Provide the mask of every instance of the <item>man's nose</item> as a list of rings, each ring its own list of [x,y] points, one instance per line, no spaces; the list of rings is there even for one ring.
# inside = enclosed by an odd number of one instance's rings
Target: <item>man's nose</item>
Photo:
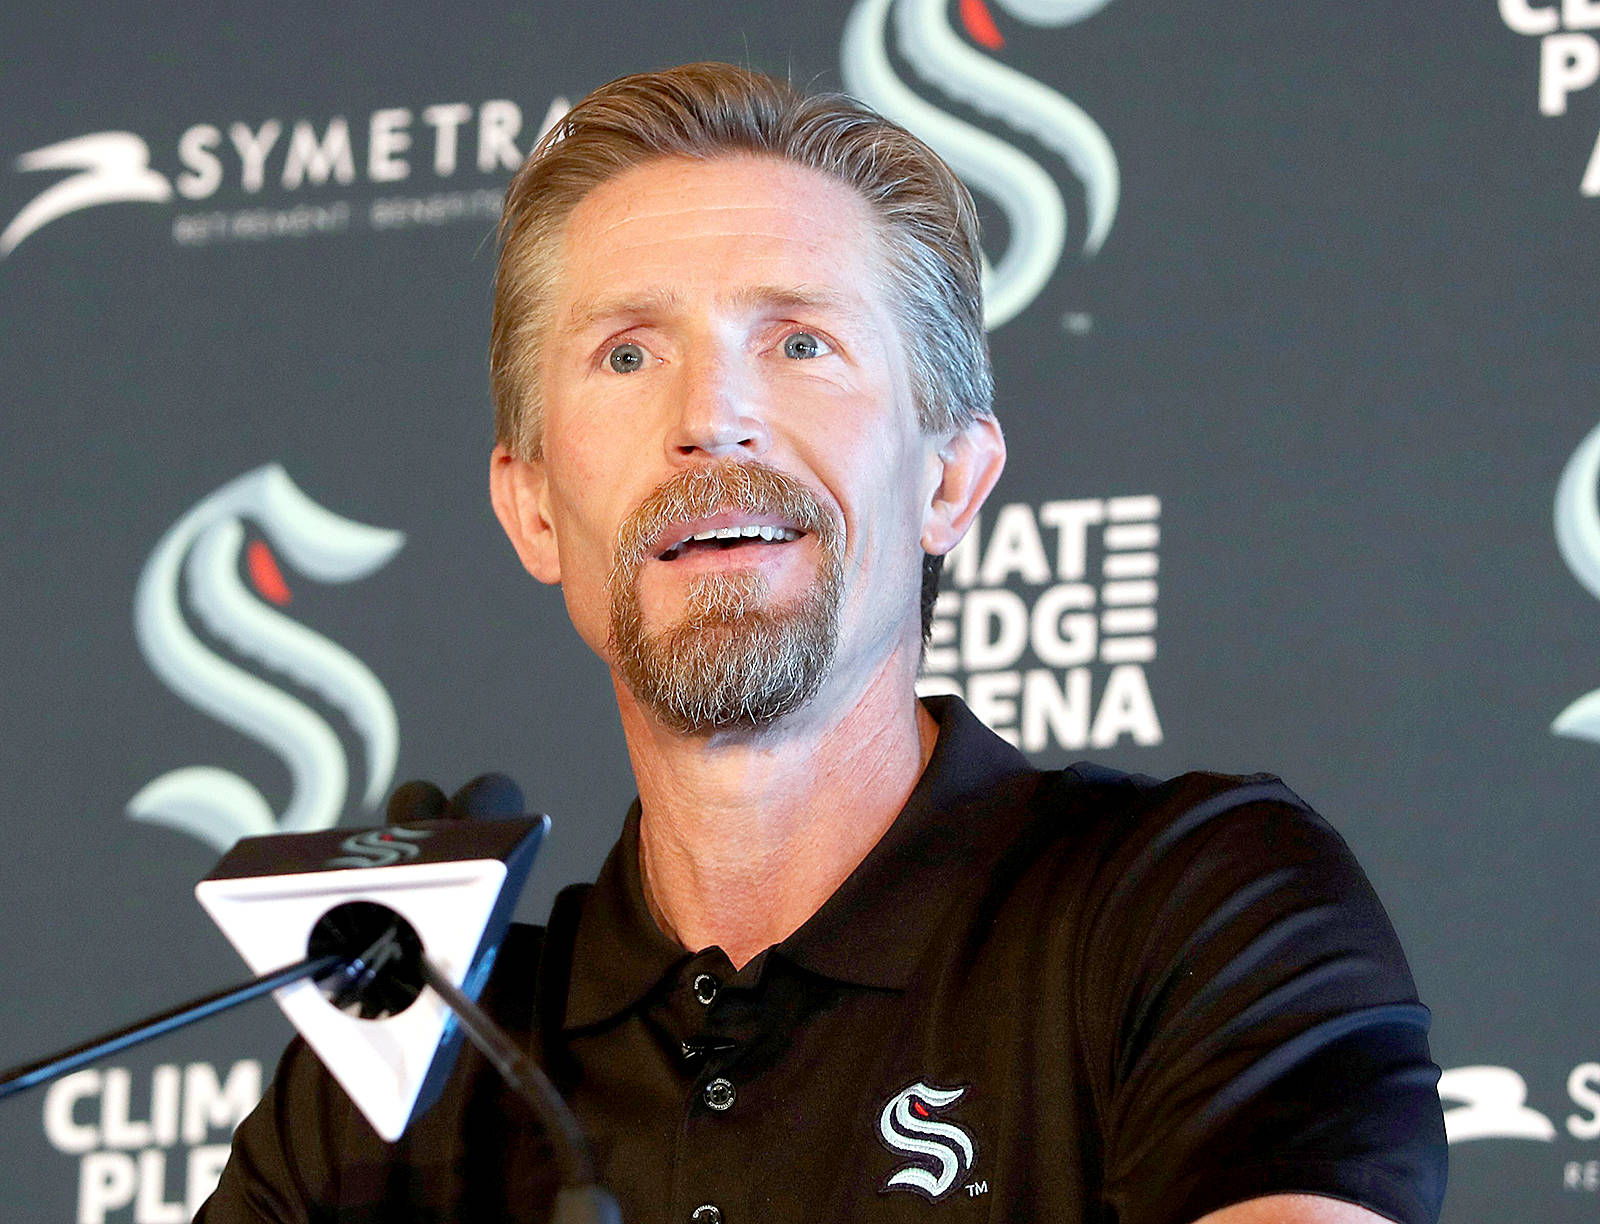
[[[676,416],[668,431],[667,444],[671,461],[682,462],[705,458],[754,457],[764,454],[771,443],[765,409],[757,379],[737,361],[720,356],[710,356],[686,363],[679,388]]]

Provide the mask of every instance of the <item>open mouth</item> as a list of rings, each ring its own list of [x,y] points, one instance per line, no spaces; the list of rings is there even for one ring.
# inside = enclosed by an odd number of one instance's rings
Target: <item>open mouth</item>
[[[799,540],[805,533],[793,527],[765,524],[746,524],[706,529],[680,538],[658,554],[658,560],[671,562],[697,551],[714,550],[726,551],[738,548],[762,547]]]

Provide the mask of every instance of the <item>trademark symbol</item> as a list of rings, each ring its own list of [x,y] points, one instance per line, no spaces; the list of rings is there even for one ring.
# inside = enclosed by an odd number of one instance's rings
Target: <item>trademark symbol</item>
[[[1093,316],[1089,312],[1075,311],[1068,311],[1061,316],[1061,326],[1068,334],[1076,336],[1085,336],[1092,332],[1094,324]]]
[[[969,1196],[974,1198],[989,1193],[989,1188],[986,1180],[980,1181],[973,1181],[966,1184],[964,1188]]]

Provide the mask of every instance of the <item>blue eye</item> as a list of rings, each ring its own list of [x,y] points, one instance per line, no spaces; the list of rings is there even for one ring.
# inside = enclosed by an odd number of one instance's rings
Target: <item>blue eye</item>
[[[645,364],[645,352],[638,344],[627,342],[618,345],[611,349],[607,358],[609,367],[615,372],[625,374],[635,372]]]
[[[794,359],[806,359],[821,355],[825,346],[815,335],[805,332],[795,332],[784,338],[783,349],[785,356]]]

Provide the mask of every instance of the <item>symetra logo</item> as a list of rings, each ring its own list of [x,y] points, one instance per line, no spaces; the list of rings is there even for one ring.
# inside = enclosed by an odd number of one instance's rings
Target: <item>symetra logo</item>
[[[1557,489],[1554,510],[1554,529],[1559,551],[1575,578],[1600,600],[1600,425],[1585,437],[1567,463]],[[1600,688],[1574,700],[1557,717],[1550,728],[1555,734],[1600,742]]]
[[[519,104],[497,98],[474,105],[464,102],[377,109],[363,118],[335,115],[318,120],[272,118],[191,125],[174,140],[169,158],[154,158],[150,141],[130,131],[103,131],[78,136],[23,153],[13,163],[18,173],[74,172],[40,191],[0,231],[0,260],[48,225],[81,210],[106,204],[191,202],[201,210],[180,212],[171,219],[172,239],[180,245],[297,237],[347,230],[359,216],[375,231],[499,216],[500,190],[493,188],[378,195],[363,201],[364,214],[354,211],[347,189],[363,183],[385,188],[425,179],[439,185],[462,177],[507,174],[519,167],[528,141]],[[566,98],[553,99],[534,140],[568,111]]]
[[[1516,1139],[1550,1142],[1556,1138],[1556,1130],[1549,1118],[1527,1105],[1527,1083],[1520,1074],[1509,1068],[1497,1066],[1466,1066],[1443,1071],[1437,1090],[1447,1106],[1444,1115],[1447,1139],[1451,1143],[1488,1139]]]
[[[1082,187],[1086,217],[1075,229],[1083,253],[1093,257],[1109,234],[1119,205],[1120,177],[1116,156],[1106,134],[1089,115],[1059,92],[976,50],[948,25],[945,0],[859,0],[846,23],[841,53],[843,79],[849,92],[925,140],[975,192],[993,201],[1005,218],[1009,242],[998,260],[984,269],[985,322],[993,330],[1016,316],[1034,300],[1053,275],[1061,259],[1069,229],[1068,208],[1053,174],[1016,146],[928,102],[900,79],[890,61],[888,25],[893,16],[897,49],[926,86],[999,121],[1061,158]],[[1034,26],[1063,26],[1083,20],[1105,7],[1109,0],[995,0],[1009,15]],[[1003,48],[1004,40],[983,0],[961,0],[961,21],[971,40],[991,50]]]
[[[392,779],[398,748],[397,719],[388,693],[369,669],[352,654],[268,604],[287,605],[291,594],[274,555],[284,557],[297,571],[322,582],[347,583],[368,576],[388,562],[405,541],[402,533],[350,521],[323,508],[304,494],[281,467],[273,463],[248,472],[202,499],[161,538],[143,569],[135,598],[135,628],[140,649],[153,671],[189,704],[265,746],[284,761],[293,781],[292,795],[282,813],[275,813],[257,788],[234,772],[206,765],[173,770],[147,784],[127,804],[130,817],[169,825],[224,851],[242,836],[329,828],[338,820],[350,784],[346,753],[334,729],[306,703],[215,652],[185,619],[185,606],[210,635],[239,654],[307,687],[346,717],[365,751],[363,806],[375,808]],[[246,520],[266,537],[247,543]],[[255,592],[245,586],[240,569],[247,569]]]
[[[935,1114],[955,1104],[967,1091],[966,1087],[943,1089],[918,1081],[892,1097],[881,1110],[878,1136],[891,1151],[912,1157],[916,1161],[892,1173],[881,1190],[906,1189],[935,1201],[950,1194],[959,1179],[973,1168],[976,1153],[972,1137],[961,1127],[947,1120],[936,1120]]]
[[[148,145],[134,133],[113,131],[88,134],[26,153],[16,160],[18,171],[74,170],[78,172],[46,189],[25,206],[0,233],[0,257],[6,256],[29,236],[47,224],[80,209],[118,202],[165,202],[172,197],[172,187],[165,177],[150,168]]]
[[[1566,1100],[1573,1112],[1558,1107],[1547,1113],[1528,1104],[1529,1085],[1521,1074],[1509,1067],[1492,1065],[1462,1066],[1443,1071],[1437,1088],[1443,1103],[1446,1135],[1451,1146],[1494,1140],[1522,1141],[1551,1146],[1558,1166],[1561,1188],[1568,1193],[1600,1194],[1600,1162],[1579,1145],[1600,1140],[1600,1063],[1588,1061],[1572,1067],[1565,1080]],[[1554,1103],[1557,1098],[1547,1090],[1539,1094],[1545,1103]]]

